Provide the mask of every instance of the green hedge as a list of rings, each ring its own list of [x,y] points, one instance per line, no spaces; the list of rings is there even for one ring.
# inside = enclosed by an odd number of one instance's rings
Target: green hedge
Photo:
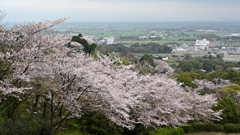
[[[240,131],[240,124],[224,124],[224,128],[225,132],[230,133],[239,133]]]
[[[184,126],[182,126],[182,128],[184,131],[184,133],[190,133],[197,132],[193,130],[193,126],[191,124],[187,124]]]
[[[216,131],[217,132],[224,132],[224,126],[221,124],[206,123],[205,123],[203,124],[204,126],[204,131],[212,132]]]
[[[239,133],[240,131],[240,124],[221,124],[205,123],[196,123],[192,124],[187,124],[181,128],[184,130],[184,133],[188,133],[203,132],[203,131],[208,132],[218,132],[235,133]]]
[[[182,135],[185,133],[190,133],[207,132],[218,132],[235,133],[240,133],[240,124],[222,124],[204,123],[195,123],[193,124],[187,124],[184,126],[176,128],[170,127],[166,127],[154,130],[147,133],[140,133],[145,135],[147,134],[150,135]],[[79,134],[80,135],[94,135],[90,133],[83,133],[79,131],[75,130],[66,130],[68,131],[63,131],[58,134],[59,135],[69,135],[67,134],[75,135]],[[133,130],[132,132],[126,133],[121,133],[124,134],[136,134]]]
[[[176,128],[169,127],[165,127],[165,128],[156,129],[155,131],[151,131],[150,130],[149,135],[183,135],[184,134],[184,130],[181,128],[180,127]]]

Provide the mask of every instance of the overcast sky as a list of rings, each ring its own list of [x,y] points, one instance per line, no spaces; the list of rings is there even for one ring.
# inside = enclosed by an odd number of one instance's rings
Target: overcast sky
[[[52,20],[57,19],[63,17],[70,17],[68,21],[91,22],[102,22],[137,21],[240,21],[240,0],[0,0],[0,9],[5,10],[7,14],[4,20],[8,22],[31,21],[35,21]]]

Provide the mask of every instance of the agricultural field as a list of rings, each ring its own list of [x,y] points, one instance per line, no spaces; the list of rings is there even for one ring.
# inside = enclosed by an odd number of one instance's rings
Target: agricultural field
[[[148,54],[154,56],[154,55],[163,56],[167,56],[171,54],[169,53],[133,53],[134,55],[139,56],[143,56],[144,54]],[[118,55],[122,52],[114,52],[115,55]]]
[[[145,44],[151,42],[163,44],[186,44],[190,45],[195,44],[195,40],[204,38],[210,40],[213,44],[215,43],[225,45],[223,44],[231,45],[240,46],[240,39],[233,40],[225,38],[234,33],[240,33],[239,24],[235,23],[230,23],[227,25],[223,23],[218,23],[204,22],[200,23],[194,22],[180,22],[176,23],[170,22],[152,22],[146,23],[142,22],[134,23],[128,22],[130,23],[123,23],[119,22],[111,23],[106,22],[98,23],[73,23],[69,22],[65,24],[58,27],[52,28],[57,32],[61,34],[67,33],[67,32],[71,31],[72,35],[77,35],[80,33],[84,36],[93,36],[97,37],[101,39],[105,37],[113,36],[118,43],[122,43],[129,44],[136,43]],[[148,38],[143,40],[138,39],[139,36],[156,36],[159,38]],[[185,27],[187,23],[188,27]]]
[[[166,56],[171,54],[169,53],[147,53],[148,54],[154,56],[156,55],[161,56]],[[145,53],[134,53],[134,55],[140,56],[144,56],[142,55],[147,54]]]

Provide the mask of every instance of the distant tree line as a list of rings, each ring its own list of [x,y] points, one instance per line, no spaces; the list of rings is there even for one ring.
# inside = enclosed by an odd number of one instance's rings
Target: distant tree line
[[[194,38],[188,38],[184,39],[178,39],[178,41],[196,41],[196,39]]]
[[[215,57],[211,55],[205,55],[201,57],[197,57],[193,58],[191,54],[185,54],[184,56],[184,60],[179,60],[176,62],[180,63],[176,66],[175,64],[173,68],[177,68],[184,72],[190,72],[198,70],[202,70],[202,69],[209,73],[210,72],[217,70],[227,70],[228,68],[235,67],[240,67],[240,62],[236,63],[232,62],[225,62],[221,59],[224,57],[223,54],[217,54],[216,57]],[[177,55],[172,55],[172,57],[180,57]]]
[[[211,34],[207,33],[209,34],[201,34],[197,36],[199,39],[203,39],[212,40],[218,40],[216,41],[221,40],[221,38],[215,34]]]
[[[157,43],[150,43],[152,42],[145,44],[140,44],[136,43],[132,45],[130,46],[132,47],[127,47],[122,44],[108,45],[104,46],[105,49],[108,50],[116,52],[125,52],[142,53],[171,53],[172,49],[172,48],[166,45],[161,45]]]
[[[178,68],[185,72],[189,72],[200,69],[206,70],[206,72],[211,72],[215,70],[225,70],[231,67],[240,67],[240,63],[226,62],[219,61],[207,60],[201,60],[203,59],[196,61],[178,61],[180,64],[179,63]]]

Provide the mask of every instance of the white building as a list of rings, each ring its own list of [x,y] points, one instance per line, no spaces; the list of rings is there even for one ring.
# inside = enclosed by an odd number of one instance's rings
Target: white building
[[[233,34],[229,35],[235,37],[240,37],[240,33],[235,33]]]
[[[99,39],[98,44],[103,44],[107,42],[104,40],[100,40]]]
[[[167,56],[166,58],[162,58],[162,60],[168,60],[169,58]]]
[[[150,37],[146,36],[139,36],[139,39],[148,39]]]
[[[205,39],[201,40],[196,40],[195,47],[194,46],[195,51],[208,51],[209,46],[211,46],[211,41],[209,41]]]
[[[110,36],[112,37],[108,37],[107,40],[107,44],[113,44],[114,42],[114,37]]]

